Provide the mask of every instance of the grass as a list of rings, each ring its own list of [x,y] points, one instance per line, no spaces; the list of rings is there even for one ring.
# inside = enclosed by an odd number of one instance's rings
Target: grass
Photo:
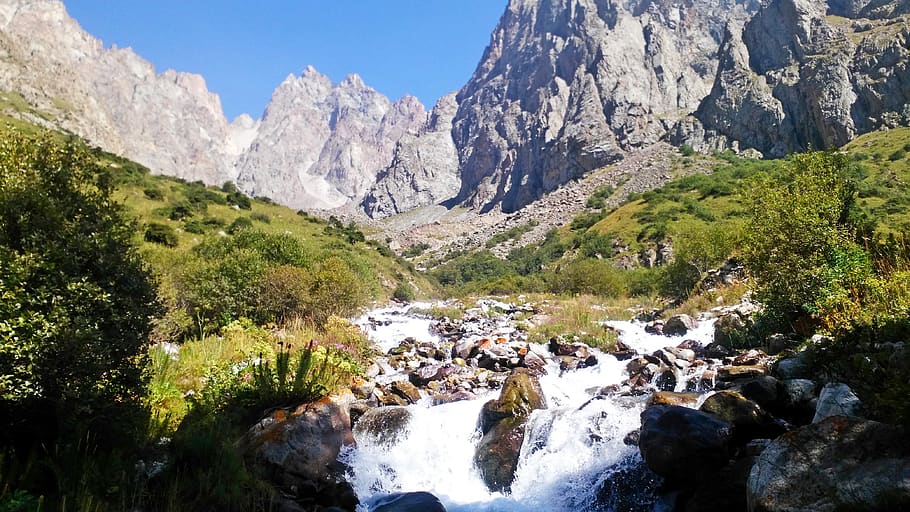
[[[602,323],[607,320],[629,319],[642,308],[649,309],[653,304],[649,299],[633,298],[622,298],[607,300],[589,295],[584,295],[568,298],[554,298],[548,295],[532,295],[527,298],[539,307],[538,322],[529,329],[529,341],[545,343],[554,336],[562,336],[569,340],[577,337],[579,341],[603,350],[614,349],[617,341],[616,333],[604,327]]]

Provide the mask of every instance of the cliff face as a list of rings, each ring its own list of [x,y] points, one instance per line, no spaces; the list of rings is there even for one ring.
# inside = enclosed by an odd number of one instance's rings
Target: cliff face
[[[629,1],[561,0],[511,0],[474,75],[458,96],[459,110],[452,126],[463,177],[458,200],[474,206],[489,208],[500,202],[505,211],[515,210],[570,179],[621,158],[626,150],[651,144],[665,137],[674,120],[695,110],[711,88],[717,66],[717,54],[728,20],[743,21],[758,5],[744,0]]]
[[[335,86],[328,78],[309,66],[300,77],[289,76],[275,91],[249,150],[238,160],[238,186],[247,192],[268,197],[295,208],[334,208],[361,197],[374,182],[378,172],[390,164],[395,143],[406,133],[417,130],[427,117],[423,107],[414,97],[405,97],[393,104],[384,96],[365,85],[359,76],[351,75]]]
[[[160,172],[189,179],[201,179],[214,183],[231,178],[231,159],[223,143],[232,131],[222,112],[219,98],[208,91],[201,76],[170,71],[156,75],[153,66],[129,49],[104,49],[102,43],[85,32],[67,14],[62,2],[41,0],[5,0],[0,3],[0,90],[18,92],[30,103],[53,118],[58,126],[83,136],[94,143],[138,161]]]
[[[782,156],[789,152],[841,146],[859,134],[904,121],[906,104],[910,101],[910,84],[908,38],[910,19],[905,14],[910,7],[906,2],[818,0],[773,0],[742,27],[732,27],[727,32],[721,52],[721,65],[712,90],[695,114],[706,131],[701,137],[718,137],[759,151],[768,156]]]

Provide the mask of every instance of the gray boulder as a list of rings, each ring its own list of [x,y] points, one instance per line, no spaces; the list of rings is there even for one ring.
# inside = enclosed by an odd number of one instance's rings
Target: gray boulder
[[[747,498],[750,512],[805,511],[825,512],[839,510],[863,511],[880,510],[907,510],[910,506],[910,444],[906,443],[906,432],[898,427],[858,418],[835,416],[793,431],[776,439],[761,453],[751,471],[747,487]]]
[[[847,385],[842,383],[830,383],[825,385],[820,393],[814,416],[812,422],[817,423],[831,416],[859,416],[862,405],[859,399]]]
[[[685,314],[678,314],[680,315],[675,315],[666,321],[663,328],[663,334],[670,336],[681,336],[698,327],[698,322],[690,316]]]

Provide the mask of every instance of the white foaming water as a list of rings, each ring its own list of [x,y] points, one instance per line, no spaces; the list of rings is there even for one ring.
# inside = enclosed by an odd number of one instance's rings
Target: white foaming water
[[[373,310],[354,320],[355,324],[368,333],[371,340],[385,353],[391,349],[398,346],[401,341],[408,337],[412,337],[419,341],[435,343],[439,341],[439,337],[430,333],[430,328],[434,320],[409,315],[412,311],[431,308],[431,303],[413,303],[403,307],[391,307]]]
[[[514,481],[508,494],[489,492],[473,464],[474,451],[481,436],[476,425],[483,403],[498,396],[498,390],[475,400],[434,406],[424,402],[410,407],[411,419],[404,433],[391,446],[372,439],[357,438],[358,446],[342,456],[351,469],[349,480],[363,503],[376,495],[394,492],[427,491],[437,495],[450,512],[477,512],[538,511],[571,512],[590,509],[600,486],[613,472],[639,463],[638,449],[623,444],[624,436],[640,426],[640,414],[644,406],[643,397],[606,397],[597,394],[602,387],[620,383],[625,377],[625,363],[594,350],[600,363],[593,367],[562,373],[553,361],[540,381],[548,408],[534,412],[529,420]],[[646,334],[640,324],[629,322],[607,322],[619,331],[623,341],[641,352],[650,352],[691,338],[703,343],[710,339],[711,322],[706,322],[685,338],[670,338]],[[429,326],[424,320],[397,314],[392,309],[370,312],[372,318],[392,319],[396,327],[386,330],[376,329],[369,334],[382,347],[395,347],[406,332],[427,331]]]

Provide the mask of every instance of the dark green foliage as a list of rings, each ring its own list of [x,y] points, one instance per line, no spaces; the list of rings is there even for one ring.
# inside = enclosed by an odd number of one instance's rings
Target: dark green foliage
[[[364,234],[359,229],[355,223],[351,221],[345,226],[340,220],[333,216],[330,216],[328,224],[324,229],[324,231],[327,235],[339,237],[353,245],[359,242],[364,242],[366,239]]]
[[[627,289],[622,270],[618,269],[607,261],[592,259],[580,259],[568,263],[550,274],[547,279],[550,292],[562,294],[589,294],[606,297],[618,297],[626,295]]]
[[[516,240],[531,230],[538,225],[537,221],[532,220],[526,224],[515,226],[507,230],[490,237],[485,244],[486,248],[490,249],[508,240]]]
[[[197,212],[204,212],[209,204],[217,204],[224,205],[229,204],[222,194],[211,190],[200,184],[202,182],[195,182],[184,189],[183,193],[191,209]]]
[[[163,192],[158,188],[152,187],[148,187],[143,190],[144,195],[148,198],[154,200],[162,200],[164,196]]]
[[[155,243],[169,247],[176,247],[179,242],[177,235],[173,228],[169,225],[160,223],[153,222],[148,224],[144,233],[144,240],[148,242]]]
[[[266,196],[257,196],[255,199],[260,202],[266,204],[275,204],[273,200],[270,198]]]
[[[405,282],[400,282],[396,287],[393,293],[393,298],[399,301],[404,302],[409,302],[413,301],[416,297],[415,291],[411,285]]]
[[[508,260],[519,275],[525,276],[533,274],[543,270],[544,266],[562,257],[567,248],[566,244],[561,240],[558,233],[555,229],[548,232],[544,239],[539,245],[516,248],[511,251],[507,257]]]
[[[193,249],[197,254],[209,260],[229,259],[237,252],[245,250],[252,251],[261,256],[263,260],[272,265],[289,265],[306,268],[313,262],[313,256],[302,244],[299,239],[287,234],[270,234],[255,230],[242,230],[237,235],[230,237],[209,238]]]
[[[447,286],[455,286],[467,283],[501,277],[511,273],[510,265],[486,250],[475,253],[458,257],[434,270],[433,274],[440,283]]]
[[[573,231],[577,231],[586,230],[601,220],[606,216],[607,212],[603,211],[598,211],[596,212],[588,212],[580,214],[573,219],[570,225],[570,229]]]
[[[695,153],[695,151],[691,145],[687,144],[682,144],[679,148],[679,152],[685,157],[693,156]]]
[[[430,248],[429,244],[421,242],[410,246],[402,252],[402,257],[407,258],[413,258],[421,255]]]
[[[226,223],[221,219],[214,217],[208,217],[201,219],[191,219],[184,222],[184,230],[187,232],[197,234],[204,234],[216,229],[224,227]]]
[[[608,186],[599,187],[588,199],[586,203],[586,208],[597,209],[605,208],[605,202],[615,191],[614,187],[608,185]]]
[[[226,199],[227,203],[231,205],[236,206],[241,209],[247,210],[251,210],[252,206],[250,198],[238,190],[236,190],[227,194]]]
[[[230,181],[226,181],[221,187],[221,191],[227,194],[232,194],[238,192],[238,190],[234,182]]]
[[[252,220],[248,217],[238,217],[227,227],[227,233],[234,235],[238,234],[242,232],[253,228],[253,224]]]
[[[154,210],[153,213],[158,216],[167,218],[174,221],[180,221],[192,217],[196,212],[195,208],[189,203],[185,201],[179,201]]]
[[[264,223],[268,225],[271,221],[270,217],[266,214],[261,212],[255,212],[250,215],[250,217],[252,220]]]
[[[65,478],[76,473],[88,454],[85,447],[90,445],[98,458],[117,447],[127,449],[136,443],[133,430],[144,423],[139,402],[142,392],[141,363],[151,327],[150,318],[160,312],[150,276],[142,264],[132,241],[135,228],[111,197],[111,185],[98,170],[95,156],[74,143],[61,144],[48,139],[34,141],[12,135],[0,143],[0,435],[3,451],[14,445],[17,457],[42,446],[41,466],[65,471],[45,473],[43,483],[33,482],[40,491],[63,497],[78,486]]]
[[[896,161],[901,160],[905,158],[907,154],[907,150],[906,150],[902,148],[897,150],[890,154],[888,159],[893,162]]]

